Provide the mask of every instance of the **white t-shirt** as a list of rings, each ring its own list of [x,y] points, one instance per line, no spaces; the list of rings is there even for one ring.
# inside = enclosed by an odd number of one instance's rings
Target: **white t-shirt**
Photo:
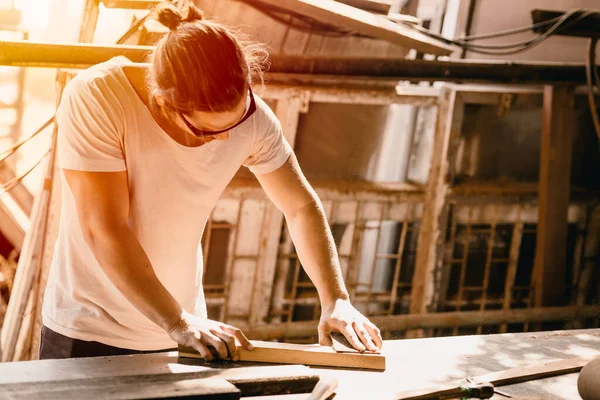
[[[127,170],[130,208],[129,224],[147,254],[160,281],[185,309],[205,318],[206,310],[202,284],[202,258],[200,242],[207,219],[222,192],[242,164],[256,174],[268,173],[282,166],[293,151],[282,135],[281,126],[271,109],[256,95],[257,110],[250,118],[230,132],[230,139],[225,142],[215,140],[199,147],[186,147],[177,142],[161,129],[137,94],[121,68],[130,61],[123,57],[117,57],[82,72],[67,85],[56,115],[58,126],[58,157],[60,169],[114,172]],[[46,290],[42,314],[44,324],[49,328],[68,337],[137,350],[157,350],[176,346],[168,334],[138,311],[108,279],[83,237],[73,196],[61,173],[62,203],[59,232]]]

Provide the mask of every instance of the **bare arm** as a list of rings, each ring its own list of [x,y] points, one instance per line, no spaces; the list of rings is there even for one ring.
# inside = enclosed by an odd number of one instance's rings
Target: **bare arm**
[[[284,213],[291,236],[302,264],[318,291],[323,311],[319,331],[322,344],[329,344],[328,333],[333,330],[340,330],[356,348],[374,350],[373,341],[379,348],[381,344],[381,337],[378,329],[350,305],[348,293],[343,280],[336,247],[320,200],[304,176],[293,153],[283,166],[273,172],[256,176],[264,190],[277,207]]]
[[[85,240],[109,279],[136,308],[153,322],[167,331],[176,323],[182,311],[181,306],[159,281],[145,252],[126,221],[129,213],[129,198],[126,172],[85,172],[69,170],[63,170],[68,184],[76,200],[77,211]]]
[[[143,314],[170,334],[173,339],[181,344],[196,348],[207,359],[213,358],[207,346],[213,347],[222,359],[236,352],[234,337],[244,344],[248,344],[240,331],[219,322],[195,318],[187,313],[159,280],[144,250],[128,224],[127,219],[129,212],[129,196],[126,172],[87,172],[68,170],[63,170],[68,185],[74,196],[83,236],[108,278],[131,303]]]

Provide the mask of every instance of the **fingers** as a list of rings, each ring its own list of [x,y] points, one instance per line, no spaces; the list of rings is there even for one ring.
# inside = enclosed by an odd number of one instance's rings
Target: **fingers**
[[[373,342],[370,335],[367,331],[364,326],[362,322],[353,321],[353,327],[355,331],[360,339],[362,343],[366,348],[367,350],[372,351],[378,351],[378,349]]]
[[[367,320],[364,324],[365,327],[367,331],[370,335],[375,345],[380,349],[383,347],[383,340],[381,334],[381,332],[379,328],[369,321]]]
[[[204,359],[208,362],[212,361],[214,357],[207,347],[201,342],[197,340],[193,341],[191,348],[192,347],[200,354],[201,354]]]
[[[360,351],[364,351],[367,349],[366,348],[361,342],[357,336],[353,326],[353,323],[346,323],[340,330],[340,331],[354,348]]]
[[[240,343],[244,349],[249,350],[253,350],[254,347],[246,337],[241,330],[235,327],[227,325],[222,325],[221,328],[224,331],[234,336]]]
[[[322,324],[320,324],[318,328],[319,344],[322,346],[332,346],[333,344],[332,340],[330,336],[330,330],[329,330]]]
[[[229,356],[233,361],[237,361],[238,359],[236,342],[234,336],[224,331],[214,329],[209,332],[218,337],[225,345]]]
[[[210,333],[203,334],[202,336],[205,345],[211,346],[217,352],[218,358],[223,359],[228,359],[228,348],[226,344],[219,337],[214,334],[211,329]]]

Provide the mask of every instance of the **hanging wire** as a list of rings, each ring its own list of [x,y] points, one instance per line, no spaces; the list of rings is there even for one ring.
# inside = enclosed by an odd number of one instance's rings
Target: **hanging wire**
[[[583,9],[574,9],[556,18],[536,24],[524,27],[482,35],[465,37],[453,40],[430,31],[420,26],[411,24],[403,24],[406,26],[419,31],[427,35],[450,44],[458,46],[466,50],[481,54],[492,55],[512,55],[533,48],[545,40],[560,29],[565,29],[590,16],[599,12],[595,10]],[[486,39],[506,36],[525,31],[538,27],[547,25],[552,25],[546,32],[539,34],[533,39],[520,42],[499,44],[475,44],[470,42],[475,40]]]

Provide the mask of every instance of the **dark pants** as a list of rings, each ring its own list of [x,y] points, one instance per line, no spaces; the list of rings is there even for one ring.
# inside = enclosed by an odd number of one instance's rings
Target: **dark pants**
[[[44,325],[41,330],[41,337],[39,353],[39,359],[59,359],[106,356],[139,354],[154,353],[164,351],[176,350],[170,349],[151,351],[143,351],[120,348],[93,341],[86,341],[67,337],[51,330]]]

